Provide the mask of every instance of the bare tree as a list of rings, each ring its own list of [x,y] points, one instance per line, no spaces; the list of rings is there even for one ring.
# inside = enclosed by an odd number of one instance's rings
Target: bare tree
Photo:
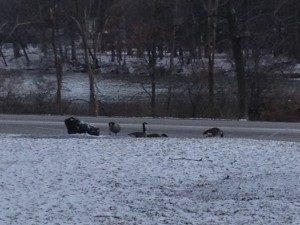
[[[51,37],[52,41],[51,43],[52,45],[54,57],[54,61],[56,73],[56,81],[57,85],[56,96],[56,101],[58,113],[62,114],[62,104],[61,106],[62,100],[61,92],[62,88],[62,75],[63,63],[61,58],[58,54],[57,50],[56,37],[56,19],[52,8],[49,9],[49,14],[52,27]]]
[[[95,116],[97,116],[99,112],[98,102],[96,94],[95,79],[95,71],[91,65],[89,57],[89,51],[88,40],[89,36],[88,23],[88,8],[86,5],[83,10],[81,15],[77,14],[77,17],[73,16],[70,17],[73,19],[77,26],[82,42],[82,48],[83,46],[85,64],[87,71],[89,79],[89,90],[90,94],[89,101],[89,111],[90,115]],[[76,4],[78,4],[78,0],[76,2]]]
[[[168,10],[170,5],[160,1],[156,0],[148,0],[144,1],[136,0],[128,1],[130,12],[128,10],[126,15],[132,23],[132,37],[131,39],[135,41],[135,45],[138,49],[140,53],[139,56],[143,57],[147,61],[147,66],[151,87],[150,97],[151,113],[150,111],[151,116],[156,116],[156,97],[157,77],[158,73],[157,66],[157,61],[159,57],[157,49],[164,44],[164,37],[166,26],[166,22],[169,22],[165,17],[170,15],[164,10]]]
[[[246,118],[247,116],[247,91],[245,71],[244,63],[244,59],[242,45],[242,38],[241,34],[238,29],[238,18],[236,17],[236,13],[234,8],[232,4],[232,0],[228,0],[227,4],[226,5],[226,16],[228,24],[228,28],[229,36],[231,42],[232,48],[232,52],[235,64],[235,70],[237,82],[238,92],[238,117],[239,119]]]
[[[212,114],[215,106],[214,93],[214,69],[215,59],[216,43],[216,39],[217,17],[219,2],[218,0],[202,0],[203,5],[208,17],[207,18],[207,37],[208,69],[208,91],[209,106],[210,114]]]
[[[172,91],[173,87],[172,80],[174,68],[174,56],[176,45],[176,34],[179,28],[181,22],[182,16],[179,15],[179,0],[175,0],[174,4],[173,17],[173,21],[171,31],[170,53],[170,63],[168,71],[168,85],[167,104],[166,102],[167,108],[167,112],[169,115],[170,111],[170,107],[172,95]]]

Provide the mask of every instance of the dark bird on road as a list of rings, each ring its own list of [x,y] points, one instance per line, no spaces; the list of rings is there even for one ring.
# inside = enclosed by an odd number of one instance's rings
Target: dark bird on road
[[[121,127],[120,124],[113,122],[109,122],[109,133],[111,136],[111,133],[117,134],[118,133],[121,131]]]
[[[155,133],[151,133],[153,134],[148,134],[147,137],[152,138],[165,137],[169,137],[167,135],[163,133],[164,134],[160,134],[162,135]]]
[[[223,131],[219,128],[215,127],[213,128],[211,128],[203,132],[203,135],[206,137],[214,137],[218,136],[223,137],[224,135]]]
[[[83,134],[88,133],[86,134],[98,136],[100,135],[100,129],[85,122],[77,118],[71,117],[68,118],[64,120],[66,121],[64,121],[67,128],[68,134]]]

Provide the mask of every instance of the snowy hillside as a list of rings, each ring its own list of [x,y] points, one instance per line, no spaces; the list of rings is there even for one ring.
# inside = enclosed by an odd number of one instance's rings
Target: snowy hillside
[[[133,224],[203,224],[207,225],[252,224],[300,224],[300,175],[300,144],[291,142],[261,141],[242,139],[181,139],[175,138],[141,139],[109,136],[91,137],[80,135],[53,137],[41,137],[10,135],[2,135],[0,150],[0,177],[1,181],[0,198],[0,223],[17,225],[32,224],[124,224],[128,225]]]

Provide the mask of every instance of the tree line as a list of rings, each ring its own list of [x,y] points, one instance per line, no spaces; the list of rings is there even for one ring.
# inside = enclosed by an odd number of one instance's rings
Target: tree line
[[[297,62],[300,58],[300,2],[296,0],[226,0],[222,1],[216,0],[0,0],[0,47],[5,43],[12,43],[15,57],[19,56],[21,51],[30,65],[30,59],[27,53],[27,44],[35,44],[39,46],[44,54],[53,54],[57,78],[57,87],[56,102],[59,108],[61,104],[62,63],[78,61],[76,42],[80,41],[84,59],[83,64],[87,72],[89,79],[90,94],[89,105],[91,115],[99,115],[99,102],[96,96],[95,83],[95,70],[102,65],[97,56],[97,52],[110,51],[112,59],[122,61],[124,52],[128,55],[135,54],[136,57],[143,57],[147,60],[151,89],[151,114],[155,116],[157,78],[158,74],[157,63],[160,58],[168,57],[169,63],[165,76],[168,80],[168,97],[172,95],[173,86],[172,79],[175,73],[174,59],[178,58],[190,65],[197,59],[206,59],[207,87],[208,110],[214,111],[218,106],[216,102],[216,73],[215,66],[217,54],[225,53],[232,60],[237,91],[237,104],[238,118],[245,118],[250,113],[257,111],[260,105],[258,99],[262,91],[260,80],[264,77],[277,72],[280,61],[275,59],[288,58],[288,62]],[[274,60],[266,70],[266,65],[263,60],[271,56]],[[0,48],[0,55],[5,63],[5,58]],[[66,54],[67,49],[71,49],[71,54]]]

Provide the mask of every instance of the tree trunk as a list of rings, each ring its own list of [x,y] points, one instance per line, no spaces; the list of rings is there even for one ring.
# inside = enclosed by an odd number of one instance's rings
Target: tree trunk
[[[115,62],[116,53],[115,52],[115,48],[113,44],[111,47],[111,62]]]
[[[61,98],[62,80],[62,63],[60,58],[58,55],[57,51],[57,47],[55,39],[55,20],[53,17],[53,15],[51,15],[52,21],[52,45],[54,56],[54,63],[55,63],[57,87],[56,97],[57,113],[61,114],[62,113]],[[50,12],[51,14],[51,11]]]
[[[28,67],[31,63],[30,62],[30,60],[26,51],[26,49],[22,43],[21,48],[22,46],[22,50],[24,54],[27,64]]]
[[[66,43],[64,46],[64,61],[68,61],[69,60],[68,51],[68,46]]]
[[[151,87],[151,116],[154,117],[156,116],[156,67],[155,69],[156,63],[156,49],[154,48],[150,49],[152,50],[148,50],[149,66],[150,71]]]
[[[80,33],[82,40],[84,54],[84,58],[89,78],[89,90],[90,94],[89,99],[89,114],[92,116],[98,116],[99,113],[98,102],[96,95],[95,82],[95,72],[91,66],[91,64],[89,58],[90,48],[89,50],[87,39],[88,32],[86,22],[87,24],[87,18],[86,11],[85,9],[83,20],[80,22],[77,18],[73,17],[71,17],[75,22],[76,23]],[[78,1],[74,2],[78,4]]]
[[[172,34],[171,46],[170,55],[170,64],[168,72],[168,86],[167,105],[167,115],[171,117],[170,108],[172,96],[172,89],[173,89],[172,85],[172,81],[174,62],[174,55],[176,43],[176,37],[177,25],[176,20],[178,13],[178,0],[176,0],[174,4],[175,4],[174,16]]]
[[[156,85],[155,72],[155,68],[151,73],[151,116],[154,117],[156,116]]]
[[[87,42],[86,34],[85,30],[82,36],[83,36],[83,43],[84,53],[85,63],[86,65],[89,78],[89,88],[90,92],[89,103],[89,114],[92,116],[98,116],[98,105],[96,96],[95,85],[95,76],[94,71],[91,67],[91,65],[89,61],[89,54]]]
[[[76,47],[75,42],[75,38],[73,37],[72,36],[70,40],[71,42],[71,56],[72,54],[71,58],[73,61],[77,61]]]
[[[30,60],[26,51],[25,45],[20,37],[19,39],[18,37],[19,42],[25,57],[27,64],[28,67],[30,64]]]
[[[208,60],[208,101],[210,102],[208,102],[210,114],[212,116],[213,111],[215,103],[214,102],[214,69],[215,49],[215,36],[214,32],[213,21],[212,17],[211,12],[209,12],[208,21],[208,36],[207,40]]]
[[[215,102],[214,97],[215,99],[214,92],[214,50],[210,49],[212,50],[209,50],[208,67],[208,81],[209,101],[209,108],[210,114],[211,116],[214,110]]]
[[[13,48],[14,58],[18,58],[21,57],[20,50],[20,44],[16,42],[13,42]]]
[[[205,9],[207,12],[208,17],[207,24],[207,46],[208,68],[208,105],[209,115],[213,117],[214,117],[215,102],[214,85],[215,87],[214,74],[215,52],[216,44],[216,31],[217,17],[216,17],[218,6],[218,0],[209,0],[205,1],[203,0],[203,5]]]
[[[99,66],[99,62],[97,56],[99,40],[100,35],[95,29],[93,37],[93,64],[92,73],[94,78],[91,79],[94,81],[92,81],[95,85],[95,80],[94,82],[96,70]],[[96,116],[99,115],[99,109],[101,106],[99,102],[99,101],[96,100],[98,99],[94,99],[95,103],[95,110],[94,108],[95,113],[94,113]]]
[[[5,57],[3,53],[1,47],[0,50],[0,54],[4,62],[5,67],[9,66],[8,65]]]
[[[241,42],[241,38],[238,33],[237,27],[237,23],[234,11],[231,5],[231,1],[229,0],[227,4],[227,19],[229,30],[230,39],[232,46],[233,57],[234,59],[235,65],[238,90],[238,119],[246,118],[247,116],[247,96],[246,83],[245,72],[243,56]]]

